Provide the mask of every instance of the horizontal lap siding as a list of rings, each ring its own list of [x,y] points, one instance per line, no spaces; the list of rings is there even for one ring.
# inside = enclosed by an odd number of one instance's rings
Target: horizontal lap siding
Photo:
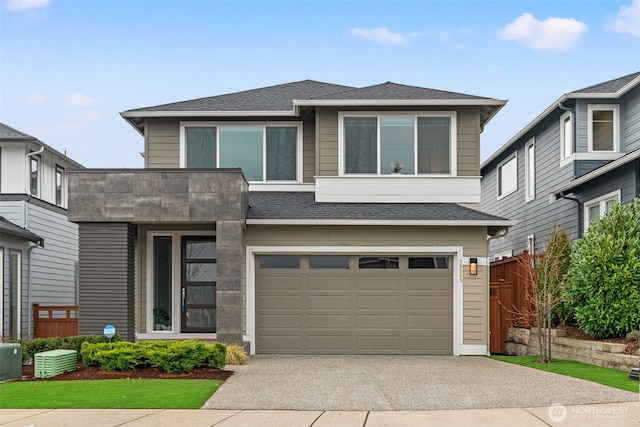
[[[317,144],[318,166],[318,176],[338,176],[338,111],[335,109],[317,109],[317,124],[318,128],[317,132],[318,138]]]
[[[133,225],[124,223],[81,223],[80,228],[80,266],[79,270],[80,292],[80,334],[101,334],[105,325],[112,324],[123,339],[134,340],[134,266],[135,229]]]
[[[457,115],[457,176],[480,176],[479,145],[480,126],[479,119],[479,113],[477,109],[469,107],[459,109]]]
[[[623,149],[626,152],[630,152],[636,149],[640,149],[640,86],[637,87],[624,96],[622,103],[622,129],[621,134]]]
[[[175,119],[151,118],[146,120],[146,142],[145,159],[147,168],[179,168],[180,152],[179,120]]]
[[[305,116],[303,119],[303,183],[314,183],[315,169],[315,133],[314,116]]]

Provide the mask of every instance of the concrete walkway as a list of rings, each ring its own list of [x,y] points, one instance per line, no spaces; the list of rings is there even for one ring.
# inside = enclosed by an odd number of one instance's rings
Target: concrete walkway
[[[638,426],[640,422],[640,402],[614,404],[558,407],[506,408],[490,409],[418,411],[296,411],[226,410],[38,410],[8,409],[0,410],[0,425],[10,427],[68,427],[83,426],[106,427],[116,426],[139,427],[172,427],[178,425],[193,427],[209,426],[224,427],[278,427],[282,426],[291,427],[378,427],[468,426],[486,427],[503,426],[534,427],[550,426],[569,427],[585,426],[596,427],[614,426],[619,427]]]
[[[590,382],[480,357],[428,356],[253,356],[249,365],[236,367],[234,375],[204,404],[203,409],[227,409],[327,411],[408,411],[547,407],[553,404],[576,405],[627,402],[638,402],[638,394],[609,387]]]

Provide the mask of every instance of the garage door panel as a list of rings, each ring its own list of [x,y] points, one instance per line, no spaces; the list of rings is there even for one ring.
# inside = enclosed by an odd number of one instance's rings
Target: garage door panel
[[[424,353],[425,351],[431,354],[453,354],[453,348],[452,341],[449,336],[437,337],[411,336],[407,336],[407,350],[415,352],[421,351]]]
[[[260,315],[258,320],[260,325],[264,328],[290,328],[294,325],[300,326],[302,322],[302,315],[298,314],[293,314],[289,315],[280,313],[269,314],[265,313]]]
[[[342,354],[351,352],[352,337],[349,333],[344,335],[308,335],[308,348],[310,352],[327,353],[331,353]]]
[[[259,310],[266,309],[268,310],[273,309],[300,309],[302,300],[301,296],[290,296],[279,294],[274,294],[272,295],[264,295],[260,297],[257,301],[257,306]]]
[[[400,296],[391,296],[383,294],[381,295],[357,295],[357,308],[361,310],[377,309],[396,310],[400,309],[402,305]]]
[[[376,329],[383,330],[388,329],[399,330],[402,325],[402,318],[404,317],[399,314],[389,315],[385,315],[378,314],[374,315],[357,315],[357,325],[358,329]]]
[[[264,352],[289,353],[294,353],[299,352],[299,350],[302,346],[303,340],[301,336],[297,335],[262,335],[257,338],[256,346]]]
[[[323,276],[319,277],[317,276],[308,276],[308,289],[311,291],[341,291],[350,292],[352,279],[348,276]]]
[[[279,275],[275,276],[263,276],[260,281],[260,291],[283,290],[301,290],[301,277],[296,275],[297,276],[288,276]]]
[[[400,276],[396,274],[392,275],[384,274],[388,271],[382,270],[374,270],[380,277],[361,276],[357,278],[357,289],[359,292],[376,291],[382,291],[386,292],[393,291],[400,292],[402,289],[402,283],[403,281]],[[372,270],[366,270],[368,274]]]
[[[410,329],[420,329],[424,330],[439,329],[451,329],[452,318],[446,312],[441,315],[420,315],[422,316],[409,315],[407,321],[407,327]]]
[[[308,308],[311,309],[351,309],[351,297],[349,294],[341,295],[319,294],[308,295]]]
[[[383,353],[388,352],[401,352],[401,340],[399,336],[395,335],[359,335],[357,338],[357,349],[364,352],[379,352]]]
[[[413,296],[407,300],[407,309],[426,310],[437,310],[441,309],[446,310],[450,310],[452,305],[451,297],[447,295],[432,295],[428,296]]]
[[[308,325],[309,329],[318,329],[335,328],[347,330],[350,330],[351,326],[351,314],[335,315],[322,315],[310,313],[307,318]]]
[[[409,292],[416,291],[430,290],[433,291],[441,291],[446,292],[450,291],[452,284],[450,274],[446,277],[441,278],[431,277],[430,275],[427,277],[407,277],[407,289]]]

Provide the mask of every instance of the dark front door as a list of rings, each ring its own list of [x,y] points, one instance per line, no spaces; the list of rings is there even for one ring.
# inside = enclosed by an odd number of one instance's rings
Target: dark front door
[[[206,237],[182,236],[181,298],[181,332],[205,332],[210,333],[216,331],[216,282],[217,278],[216,247],[215,237],[210,236]]]

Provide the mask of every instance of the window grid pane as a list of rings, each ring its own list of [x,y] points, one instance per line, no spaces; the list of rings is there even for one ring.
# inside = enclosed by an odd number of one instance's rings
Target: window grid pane
[[[191,168],[216,168],[216,127],[185,127],[186,149],[186,167]]]
[[[377,173],[377,118],[344,118],[345,165],[345,173]]]
[[[384,116],[380,118],[380,156],[381,160],[380,173],[384,175],[393,173],[414,174],[415,170],[414,141],[414,117],[408,116]]]
[[[498,183],[499,189],[498,193],[500,197],[501,196],[509,193],[517,188],[517,159],[515,156],[498,168]]]
[[[592,113],[593,148],[594,151],[613,151],[614,147],[613,134],[614,129],[613,116],[613,111],[609,110],[594,110]]]
[[[450,173],[450,118],[418,117],[418,173]]]
[[[220,158],[219,163],[220,167],[236,168],[241,167],[248,181],[263,181],[263,127],[235,126],[221,126],[219,130],[219,143],[220,147],[219,154]]]
[[[284,180],[295,181],[297,172],[297,128],[289,127],[267,127],[266,132],[266,180]]]

